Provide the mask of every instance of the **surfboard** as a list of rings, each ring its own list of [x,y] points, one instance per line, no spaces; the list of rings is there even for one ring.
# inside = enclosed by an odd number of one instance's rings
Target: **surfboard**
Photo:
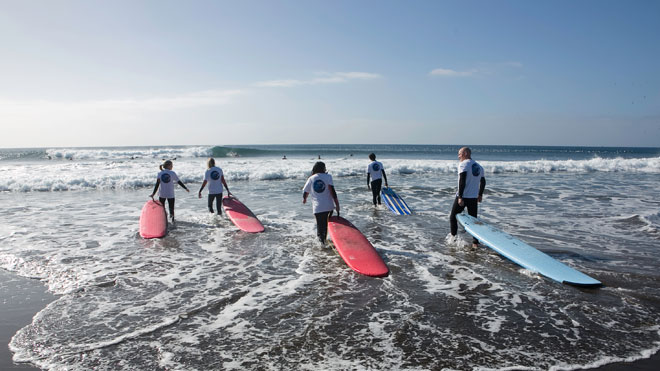
[[[387,206],[394,214],[401,215],[410,215],[411,211],[406,203],[393,189],[388,187],[384,187],[381,191],[381,196],[383,200]]]
[[[388,275],[389,269],[373,246],[361,232],[351,223],[343,217],[335,216],[330,216],[328,223],[328,231],[336,250],[349,267],[357,272],[368,276],[379,277],[383,277]]]
[[[496,228],[485,223],[481,220],[465,214],[459,214],[456,219],[462,224],[466,231],[476,238],[482,243],[519,265],[531,271],[535,272],[559,282],[579,286],[601,286],[601,282],[562,263],[520,240]]]
[[[264,227],[258,219],[247,206],[245,206],[242,202],[232,195],[233,196],[225,196],[222,201],[224,211],[231,221],[241,230],[250,233],[258,233],[264,231]]]
[[[143,207],[140,218],[140,234],[142,237],[147,239],[164,237],[167,233],[167,217],[164,206],[158,201],[148,200]]]

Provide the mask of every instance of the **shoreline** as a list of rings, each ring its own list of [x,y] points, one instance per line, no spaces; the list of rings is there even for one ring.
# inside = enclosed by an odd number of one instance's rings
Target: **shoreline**
[[[39,280],[21,277],[12,272],[0,268],[0,316],[0,340],[3,344],[0,348],[0,370],[12,371],[16,370],[23,371],[32,370],[37,371],[41,369],[31,364],[17,364],[12,361],[13,354],[8,347],[9,342],[17,331],[31,322],[34,315],[44,308],[57,297],[49,293],[43,284]],[[583,368],[588,370],[611,371],[624,371],[628,370],[643,371],[660,370],[660,352],[657,352],[650,357],[630,362],[615,362],[596,367]]]
[[[12,361],[13,353],[7,348],[10,341],[17,331],[31,323],[34,315],[43,309],[57,297],[49,293],[43,283],[38,280],[22,277],[15,274],[4,269],[0,268],[0,341],[2,344],[0,347],[0,370],[18,370],[22,371],[33,370],[40,370],[40,368],[28,363],[17,364]]]

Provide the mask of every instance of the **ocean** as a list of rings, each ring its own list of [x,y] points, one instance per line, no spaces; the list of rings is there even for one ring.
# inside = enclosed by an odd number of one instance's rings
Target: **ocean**
[[[485,247],[472,248],[469,235],[460,232],[458,240],[449,238],[448,216],[457,186],[457,145],[248,145],[242,146],[182,146],[71,148],[0,149],[0,267],[14,275],[41,280],[56,298],[14,335],[9,344],[14,360],[53,370],[461,370],[572,370],[651,357],[660,346],[660,148],[612,148],[512,146],[473,146],[473,158],[485,168],[487,185],[478,216],[560,261],[605,283],[601,288],[581,288],[561,284],[524,269]],[[365,234],[391,269],[388,278],[367,277],[351,271],[334,250],[317,243],[311,205],[302,205],[302,186],[320,157],[333,177],[344,216]],[[164,239],[144,240],[137,234],[140,211],[152,191],[162,159],[173,159],[175,171],[192,192],[176,189],[176,221]],[[262,234],[248,234],[238,231],[227,218],[211,215],[197,195],[209,156],[215,157],[232,192],[257,215],[267,229]],[[390,186],[403,196],[415,214],[397,217],[384,207],[373,207],[365,179],[370,151],[384,164]]]

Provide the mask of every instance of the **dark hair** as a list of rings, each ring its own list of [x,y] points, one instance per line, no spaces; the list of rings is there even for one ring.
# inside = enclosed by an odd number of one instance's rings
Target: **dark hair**
[[[312,170],[312,175],[319,173],[325,173],[326,171],[326,166],[323,162],[319,161],[320,162],[316,162]]]
[[[375,153],[370,153],[368,157],[373,161],[375,161],[376,157]]]

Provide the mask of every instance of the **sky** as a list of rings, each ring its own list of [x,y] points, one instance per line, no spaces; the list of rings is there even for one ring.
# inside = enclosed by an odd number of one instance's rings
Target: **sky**
[[[195,1],[0,0],[0,148],[23,147],[273,144],[417,144],[631,146],[660,146],[660,1],[555,0],[551,1],[390,1],[386,0],[278,1]]]

